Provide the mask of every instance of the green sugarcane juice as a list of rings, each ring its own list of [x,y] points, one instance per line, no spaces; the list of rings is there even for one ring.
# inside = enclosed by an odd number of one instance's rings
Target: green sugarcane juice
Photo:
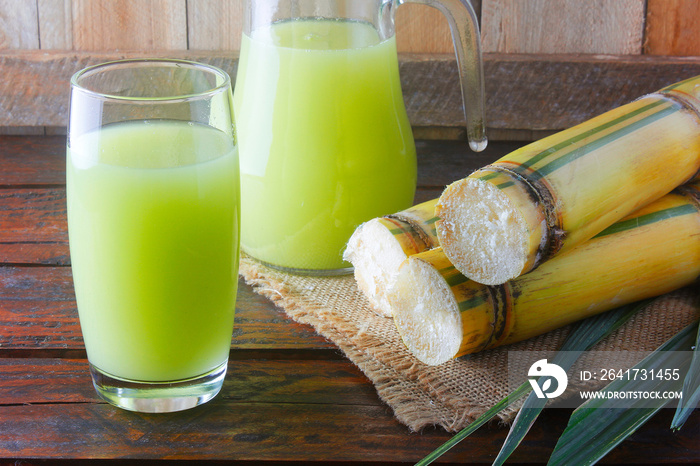
[[[81,325],[89,360],[95,367],[115,377],[145,381],[173,381],[201,375],[224,363],[228,359],[233,324],[237,283],[238,231],[238,168],[237,151],[230,136],[209,127],[182,122],[162,121],[143,121],[108,125],[101,130],[71,139],[67,163],[68,220],[72,266]]]
[[[400,88],[395,38],[382,41],[372,24],[352,21],[306,19],[276,23],[243,36],[234,100],[241,154],[242,218],[241,246],[250,255],[269,264],[294,269],[337,269],[351,266],[341,258],[346,242],[359,224],[375,217],[403,210],[413,203],[416,180],[415,147]]]

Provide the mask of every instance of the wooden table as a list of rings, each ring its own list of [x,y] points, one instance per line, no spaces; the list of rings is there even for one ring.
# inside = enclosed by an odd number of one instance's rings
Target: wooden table
[[[0,387],[0,457],[5,463],[20,459],[22,464],[72,463],[76,460],[136,459],[162,463],[167,460],[236,460],[249,464],[306,463],[383,464],[416,462],[452,436],[433,427],[414,434],[394,419],[390,408],[381,402],[369,380],[332,345],[309,327],[296,323],[245,284],[240,284],[228,376],[221,393],[212,401],[200,407],[174,414],[139,414],[116,409],[98,399],[92,387],[79,326],[71,276],[65,213],[65,136],[0,136]],[[668,429],[673,411],[664,410],[605,458],[604,463],[700,463],[700,413],[695,412],[681,432],[673,433]],[[444,185],[518,147],[517,143],[495,143],[483,154],[470,153],[465,142],[419,141],[419,201],[437,196]],[[545,463],[571,412],[563,409],[546,409],[511,460],[524,463]],[[508,429],[495,423],[482,429],[441,458],[440,462],[482,463],[494,460]]]

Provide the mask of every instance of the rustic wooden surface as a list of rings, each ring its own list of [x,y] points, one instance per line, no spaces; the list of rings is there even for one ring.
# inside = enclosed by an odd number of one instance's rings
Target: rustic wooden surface
[[[101,50],[113,48],[131,50],[187,49],[187,15],[186,4],[179,0],[151,0],[146,2],[135,0],[96,1],[92,0],[73,0],[72,14],[73,28],[73,47],[78,50]]]
[[[486,54],[484,61],[487,127],[492,130],[522,130],[555,131],[564,129],[672,83],[700,74],[700,57],[603,56],[569,55]],[[40,51],[18,51],[0,54],[0,69],[13,78],[0,81],[0,126],[30,127],[39,126],[65,127],[67,120],[70,75],[86,66],[117,58],[151,56],[156,55],[185,58],[211,63],[228,71],[235,80],[237,61],[235,54],[224,52],[169,52],[165,54],[147,52],[115,53],[88,53],[66,52],[45,54]],[[400,57],[400,71],[404,96],[410,120],[414,127],[463,127],[464,121],[458,74],[454,58],[443,55],[408,54]]]
[[[589,53],[612,54],[641,54],[643,40],[645,0],[621,0],[609,1],[589,0],[482,0],[482,39],[484,50],[489,52],[512,53]]]
[[[242,25],[241,13],[244,0],[0,0],[0,49],[80,50],[85,51],[132,50],[239,50]],[[618,0],[610,1],[588,0],[473,0],[484,36],[485,52],[528,53],[583,53],[681,55],[700,55],[700,22],[696,21],[698,10],[697,0]],[[414,53],[453,53],[448,24],[440,13],[426,6],[408,4],[398,9],[396,22],[399,51]]]
[[[650,82],[671,82],[681,73],[677,70],[700,60],[700,21],[696,21],[700,8],[696,0],[471,0],[480,22],[486,56],[486,75],[491,137],[497,140],[534,140],[562,128],[562,112],[569,125],[594,115],[589,112],[610,108],[614,104],[638,97],[634,91],[641,89],[653,90]],[[0,83],[0,134],[60,134],[65,131],[65,97],[69,72],[77,71],[81,54],[117,58],[136,54],[199,57],[226,55],[233,58],[239,52],[244,0],[0,0],[0,65],[11,78]],[[401,54],[422,54],[421,60],[435,59],[441,74],[432,73],[430,66],[413,76],[402,76],[403,80],[419,84],[424,77],[431,79],[412,89],[412,121],[417,134],[427,138],[464,138],[454,64],[445,71],[441,63],[455,55],[446,19],[436,9],[423,5],[406,3],[396,10],[397,45]],[[629,62],[655,56],[661,57],[661,71],[652,60],[641,68]],[[494,68],[490,62],[517,61],[517,70]],[[582,92],[567,85],[580,79],[574,72],[582,73]],[[582,114],[570,105],[590,100]],[[684,62],[666,66],[671,56],[684,56]],[[546,118],[529,118],[531,109],[542,110]],[[422,109],[441,117],[424,121]],[[29,105],[33,118],[14,108]],[[580,57],[585,64],[583,69],[569,67]],[[511,99],[521,102],[520,107],[510,108]],[[59,101],[55,99],[55,89],[60,89]],[[624,80],[610,79],[610,73]],[[523,88],[534,92],[522,94]],[[695,65],[690,72],[698,74]],[[548,114],[559,114],[549,120]]]
[[[681,56],[700,55],[700,10],[700,2],[693,0],[647,0],[646,35],[644,53],[652,55],[672,55]]]
[[[389,464],[414,463],[450,437],[445,431],[429,428],[421,433],[412,433],[393,418],[391,411],[378,397],[371,383],[335,346],[304,325],[296,323],[245,284],[240,283],[229,371],[222,393],[210,403],[185,412],[161,415],[131,413],[114,408],[98,400],[91,386],[72,287],[65,218],[64,137],[0,136],[0,349],[0,464],[74,464],[77,459],[92,463],[110,459],[109,464],[129,464],[132,459],[164,464],[172,460],[242,461],[250,465],[295,462],[299,464]],[[605,458],[604,463],[648,464],[697,463],[700,459],[700,412],[694,414],[679,433],[669,431],[672,410],[664,410]],[[445,184],[518,147],[519,143],[494,143],[485,153],[472,154],[461,141],[419,141],[419,201],[437,196]],[[571,411],[552,408],[545,411],[512,458],[513,463],[545,463]],[[440,463],[479,464],[492,462],[508,430],[501,425],[489,424],[445,455]]]

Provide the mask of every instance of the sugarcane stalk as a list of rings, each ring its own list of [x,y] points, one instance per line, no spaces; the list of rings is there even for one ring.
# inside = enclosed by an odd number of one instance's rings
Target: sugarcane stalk
[[[407,348],[423,363],[437,365],[455,357],[527,339],[573,322],[628,303],[663,294],[692,283],[700,277],[700,180],[682,187],[615,223],[588,241],[550,260],[531,272],[501,285],[483,285],[468,279],[453,266],[440,247],[409,257],[401,266],[393,287],[388,294],[396,325]]]
[[[478,282],[491,285],[501,284],[533,269],[589,239],[626,215],[659,198],[692,178],[700,168],[700,76],[666,88],[551,136],[523,147],[447,187],[436,206],[439,242],[452,263],[465,275]]]
[[[354,275],[359,288],[367,298],[373,309],[382,316],[391,317],[391,308],[386,298],[386,290],[392,285],[401,263],[409,256],[437,246],[436,219],[434,210],[437,199],[433,199],[392,215],[373,219],[358,227],[348,242],[343,258],[352,263],[354,268]]]

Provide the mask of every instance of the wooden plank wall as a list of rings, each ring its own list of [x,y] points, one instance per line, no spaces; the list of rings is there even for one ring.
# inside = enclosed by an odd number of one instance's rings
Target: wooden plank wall
[[[94,51],[117,50],[237,50],[240,45],[242,0],[0,0],[0,50],[22,49]],[[523,53],[552,53],[643,54],[679,56],[700,56],[700,2],[692,0],[480,0],[472,2],[480,16],[484,52]],[[407,4],[397,10],[397,35],[400,52],[429,53],[452,53],[452,45],[446,21],[437,10],[423,5]]]
[[[24,52],[43,51],[42,59],[65,55],[66,51],[80,53],[197,51],[236,52],[240,46],[242,0],[0,0],[0,56],[16,57]],[[587,55],[699,57],[700,51],[700,2],[696,0],[472,0],[481,24],[483,51],[487,54],[523,54],[540,58],[562,54]],[[397,9],[397,39],[400,52],[406,54],[427,54],[428,58],[450,56],[453,52],[449,29],[441,13],[424,5],[406,4]],[[0,114],[0,125],[7,132],[44,131],[39,129],[15,125],[7,115]],[[38,60],[37,56],[29,54],[30,60]]]

